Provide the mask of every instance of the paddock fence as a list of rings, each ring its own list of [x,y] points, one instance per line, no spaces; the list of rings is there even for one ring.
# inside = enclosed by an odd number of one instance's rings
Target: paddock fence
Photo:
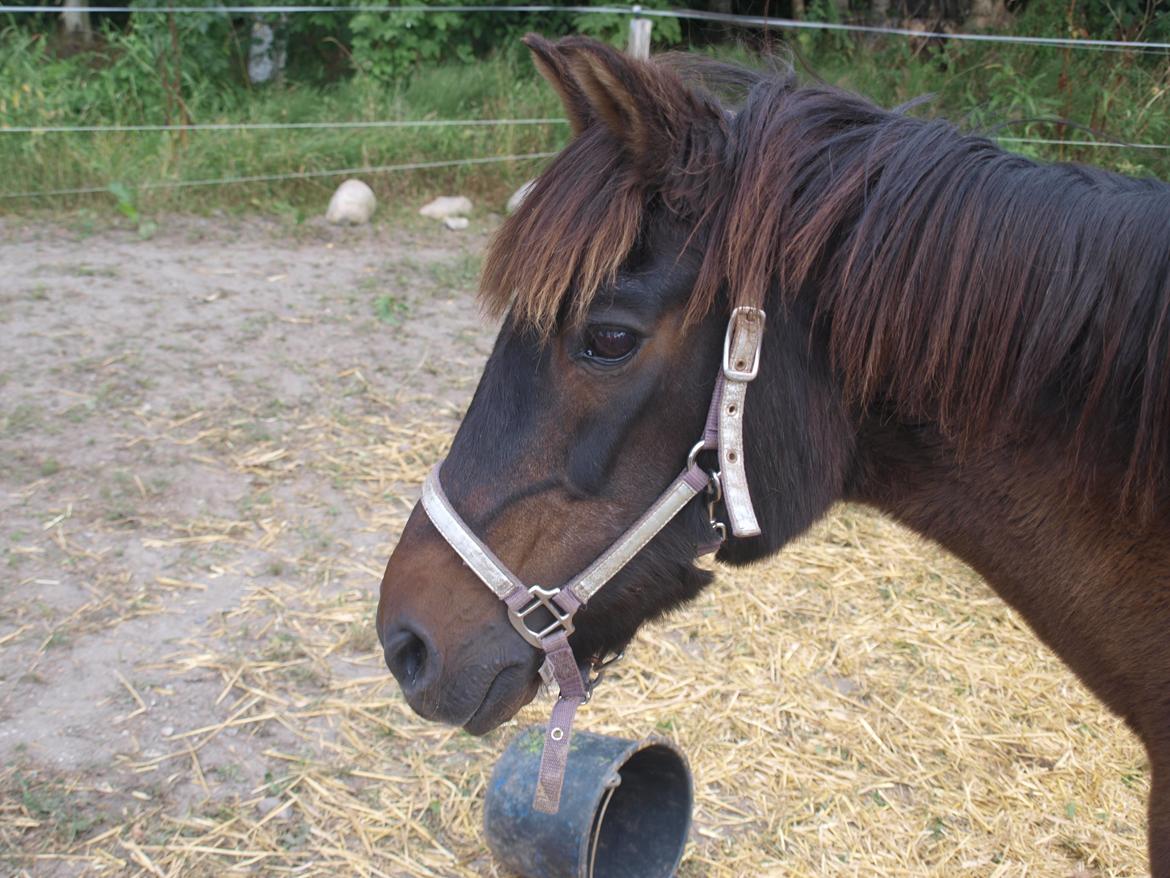
[[[894,37],[908,40],[1024,46],[1050,50],[1106,52],[1164,56],[1170,63],[1170,42],[1059,37],[918,29],[893,26],[722,13],[692,9],[658,9],[639,6],[483,5],[446,6],[298,5],[159,6],[60,6],[17,5],[0,7],[0,17],[53,13],[110,13],[144,15],[197,15],[280,16],[371,13],[384,15],[441,13],[526,15],[555,12],[582,15],[626,15],[648,51],[645,24],[662,19],[721,24],[744,29],[784,32],[842,33],[862,37]],[[0,118],[0,137],[99,136],[118,134],[203,134],[257,132],[354,131],[387,131],[434,128],[528,127],[565,127],[563,118],[541,117],[537,118],[476,118],[333,120],[290,122],[227,122],[115,125],[7,125]],[[534,165],[556,153],[548,150],[514,154],[463,156],[450,159],[257,174],[226,175],[214,178],[149,180],[133,184],[133,190],[152,191],[321,179],[359,174],[370,175],[402,174],[414,171],[510,163]],[[1006,122],[985,133],[1003,145],[1102,150],[1130,150],[1140,153],[1170,153],[1170,143],[1125,142],[1069,120],[1032,119]],[[80,186],[0,192],[0,202],[31,201],[60,197],[108,194],[123,182],[113,179]],[[1081,138],[1017,136],[1000,133],[1002,129],[1023,123],[1042,123],[1082,130]]]

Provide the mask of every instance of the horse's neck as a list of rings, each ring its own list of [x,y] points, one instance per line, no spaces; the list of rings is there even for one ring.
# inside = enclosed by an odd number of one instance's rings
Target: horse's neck
[[[1011,446],[962,454],[932,431],[886,424],[863,430],[858,448],[857,476],[847,498],[874,506],[954,552],[995,584],[1004,579],[1030,578],[1059,559],[1074,559],[1079,577],[1106,577],[1112,568],[1099,557],[1112,546],[1145,538],[1146,529],[1127,528],[1108,502],[1095,503],[1070,485],[1058,462],[1064,458],[1057,450],[1036,446]]]
[[[1170,594],[1170,542],[1166,520],[1144,526],[1126,521],[1107,501],[1095,502],[1072,490],[1056,463],[1061,455],[1042,447],[1010,447],[959,456],[953,447],[928,431],[878,424],[862,432],[856,478],[847,498],[874,506],[940,544],[971,565],[1102,698],[1125,717],[1132,713],[1125,694],[1116,692],[1117,677],[1129,671],[1108,657],[1125,650],[1125,638],[1151,619],[1148,606],[1161,606]]]

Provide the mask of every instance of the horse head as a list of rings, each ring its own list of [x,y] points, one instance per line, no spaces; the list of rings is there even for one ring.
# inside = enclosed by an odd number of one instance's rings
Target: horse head
[[[497,341],[441,473],[441,487],[466,528],[525,584],[560,585],[606,551],[672,483],[703,430],[721,365],[729,314],[738,300],[728,291],[712,241],[733,167],[734,118],[713,97],[689,85],[671,67],[633,60],[598,42],[572,37],[555,43],[528,37],[537,66],[563,99],[575,136],[497,235],[485,263],[481,294],[490,308],[505,315]],[[419,505],[413,511],[384,573],[377,622],[388,665],[416,712],[481,734],[509,718],[537,693],[542,655],[509,621],[507,609],[468,567]],[[756,536],[726,539],[718,553],[721,560],[744,563],[773,550],[809,525],[839,493],[848,457],[848,438],[827,364],[811,354],[812,311],[797,304],[769,318],[761,382],[769,387],[746,407],[744,455],[762,531]],[[578,613],[569,643],[582,666],[622,647],[643,623],[695,596],[712,577],[694,563],[712,537],[712,515],[698,496],[649,541]]]

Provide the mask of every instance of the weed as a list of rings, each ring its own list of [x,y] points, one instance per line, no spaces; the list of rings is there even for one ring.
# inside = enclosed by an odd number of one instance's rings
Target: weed
[[[45,648],[60,648],[68,646],[72,640],[68,634],[60,630],[54,630],[45,643]]]
[[[390,325],[396,325],[402,322],[409,314],[409,304],[403,299],[397,296],[386,294],[375,298],[374,303],[374,313],[379,320]]]
[[[243,770],[237,763],[226,763],[213,767],[210,771],[225,782],[232,783],[238,783],[244,779],[245,775]]]
[[[47,781],[40,780],[34,773],[26,774],[19,771],[15,776],[21,804],[34,818],[49,824],[55,837],[66,844],[71,844],[78,838],[101,824],[104,816],[90,809],[80,807],[76,799],[60,782],[51,780]]]
[[[114,278],[118,276],[118,271],[112,267],[104,266],[95,266],[82,263],[72,266],[72,273],[78,277],[93,278],[97,277],[108,278]]]
[[[41,415],[39,410],[33,405],[29,403],[20,403],[15,406],[4,416],[2,421],[4,433],[18,434],[33,430],[41,424]]]
[[[452,262],[442,261],[431,264],[430,271],[432,279],[440,291],[462,290],[474,287],[477,282],[482,262],[481,254],[465,253]]]

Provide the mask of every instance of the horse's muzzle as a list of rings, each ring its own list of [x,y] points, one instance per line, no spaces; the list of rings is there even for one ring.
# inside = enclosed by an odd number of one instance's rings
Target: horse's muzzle
[[[412,709],[424,719],[461,726],[472,735],[484,734],[506,721],[534,697],[539,687],[538,654],[529,649],[517,650],[518,656],[502,656],[489,648],[487,656],[468,656],[465,650],[445,669],[443,655],[435,648],[429,635],[417,626],[406,623],[395,623],[382,633],[385,661]],[[515,638],[514,632],[504,632],[510,638]]]

